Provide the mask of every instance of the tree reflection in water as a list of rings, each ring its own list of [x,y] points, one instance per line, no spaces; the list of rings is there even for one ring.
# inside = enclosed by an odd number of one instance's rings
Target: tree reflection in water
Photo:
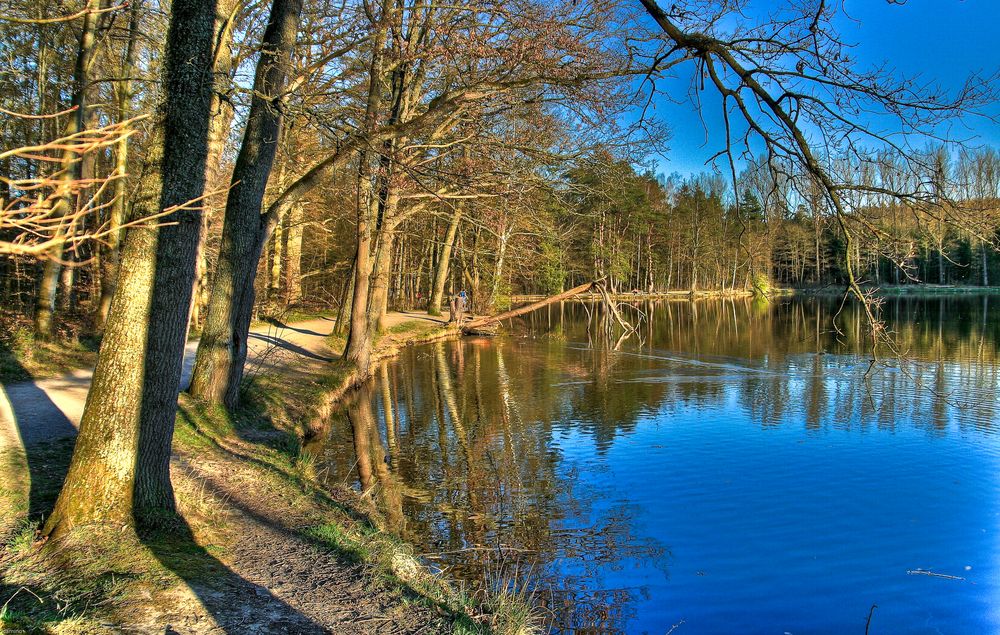
[[[702,406],[742,408],[759,427],[798,426],[806,432],[874,426],[885,431],[906,424],[944,435],[950,424],[990,430],[996,415],[998,321],[987,297],[931,300],[907,298],[888,301],[883,311],[907,359],[877,373],[867,385],[860,379],[866,367],[862,318],[851,306],[841,316],[839,337],[829,322],[838,307],[835,301],[784,299],[762,307],[746,300],[646,303],[637,307],[646,317],[636,336],[618,343],[600,306],[569,303],[532,314],[511,326],[511,337],[442,343],[406,349],[400,358],[382,365],[374,382],[360,389],[332,422],[321,449],[330,483],[352,482],[378,501],[391,528],[418,547],[428,562],[474,584],[507,584],[511,578],[534,589],[534,597],[552,616],[553,633],[624,633],[635,616],[637,602],[649,600],[648,584],[665,585],[670,578],[670,537],[641,525],[641,509],[599,473],[610,468],[579,448],[588,445],[599,458],[646,421],[669,421]]]

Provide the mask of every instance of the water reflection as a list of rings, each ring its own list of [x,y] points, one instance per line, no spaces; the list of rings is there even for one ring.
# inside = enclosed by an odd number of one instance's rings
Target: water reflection
[[[378,501],[392,527],[421,550],[428,561],[469,582],[497,584],[512,576],[536,589],[536,599],[551,613],[553,633],[663,633],[683,618],[690,632],[783,632],[851,632],[874,601],[884,632],[984,631],[1000,625],[988,608],[998,596],[998,444],[994,429],[1000,303],[984,297],[931,300],[904,298],[885,306],[886,317],[907,358],[875,373],[866,383],[862,316],[849,305],[840,316],[839,333],[830,328],[837,302],[787,299],[761,307],[749,301],[636,304],[632,314],[645,316],[638,336],[619,342],[600,306],[572,302],[538,311],[512,327],[513,336],[414,347],[380,369],[377,380],[357,392],[319,447],[331,483],[351,482]],[[972,568],[977,583],[930,589],[904,572],[922,566]]]

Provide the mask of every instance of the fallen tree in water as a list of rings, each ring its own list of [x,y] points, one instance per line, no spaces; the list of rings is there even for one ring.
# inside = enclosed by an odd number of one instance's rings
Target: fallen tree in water
[[[578,286],[571,289],[535,302],[491,316],[480,317],[464,323],[461,327],[462,333],[472,335],[493,334],[500,322],[529,313],[554,303],[566,300],[589,291],[597,291],[617,322],[628,332],[634,329],[622,316],[603,283],[603,280],[596,280]]]

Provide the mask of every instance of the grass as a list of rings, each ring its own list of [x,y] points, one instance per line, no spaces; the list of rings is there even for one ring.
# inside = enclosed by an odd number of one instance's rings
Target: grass
[[[127,532],[79,528],[62,540],[38,546],[33,545],[35,525],[31,523],[4,546],[5,556],[2,569],[4,583],[0,587],[5,608],[0,617],[0,632],[77,633],[108,632],[103,624],[116,621],[116,612],[130,606],[145,603],[177,584],[176,576],[160,564],[148,546]]]
[[[31,330],[25,327],[17,327],[11,332],[0,335],[0,339],[3,343],[0,347],[0,383],[5,383],[60,376],[72,369],[91,368],[95,365],[99,341],[92,338],[73,340],[41,341],[36,339]]]
[[[384,335],[405,336],[421,336],[426,335],[433,331],[439,330],[441,327],[440,323],[419,320],[410,321],[402,322],[386,330]]]

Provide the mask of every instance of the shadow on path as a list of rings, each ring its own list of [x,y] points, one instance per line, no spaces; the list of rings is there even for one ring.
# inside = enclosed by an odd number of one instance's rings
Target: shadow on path
[[[28,472],[28,517],[38,523],[51,509],[65,476],[77,430],[65,413],[50,397],[35,379],[0,385],[0,441],[13,446],[2,450],[23,453]],[[10,350],[0,341],[0,352],[8,358],[8,364],[16,364]],[[75,389],[76,378],[63,378],[46,382],[66,383]],[[81,386],[84,393],[90,379],[83,379]],[[26,369],[19,367],[25,376],[30,376]]]
[[[333,358],[318,354],[284,339],[270,335],[255,333],[250,333],[249,339],[261,341],[294,353],[303,357],[320,361],[333,361]]]
[[[249,632],[282,634],[299,633],[303,635],[325,633],[329,631],[276,596],[263,586],[249,581],[232,571],[197,543],[189,526],[184,520],[178,518],[178,524],[170,529],[144,535],[142,541],[162,565],[182,579],[206,610],[207,616],[193,615],[182,607],[181,615],[163,617],[195,623],[175,624],[187,632],[193,626],[199,632],[208,632],[210,627],[196,623],[209,617],[218,626],[210,631],[236,635]],[[167,627],[166,633],[173,632],[170,624],[157,624],[159,628]]]
[[[269,319],[267,322],[282,330],[288,330],[303,334],[321,337],[327,337],[332,333],[324,333],[300,327],[297,327],[277,319]],[[321,318],[320,319],[335,321],[328,318]]]

